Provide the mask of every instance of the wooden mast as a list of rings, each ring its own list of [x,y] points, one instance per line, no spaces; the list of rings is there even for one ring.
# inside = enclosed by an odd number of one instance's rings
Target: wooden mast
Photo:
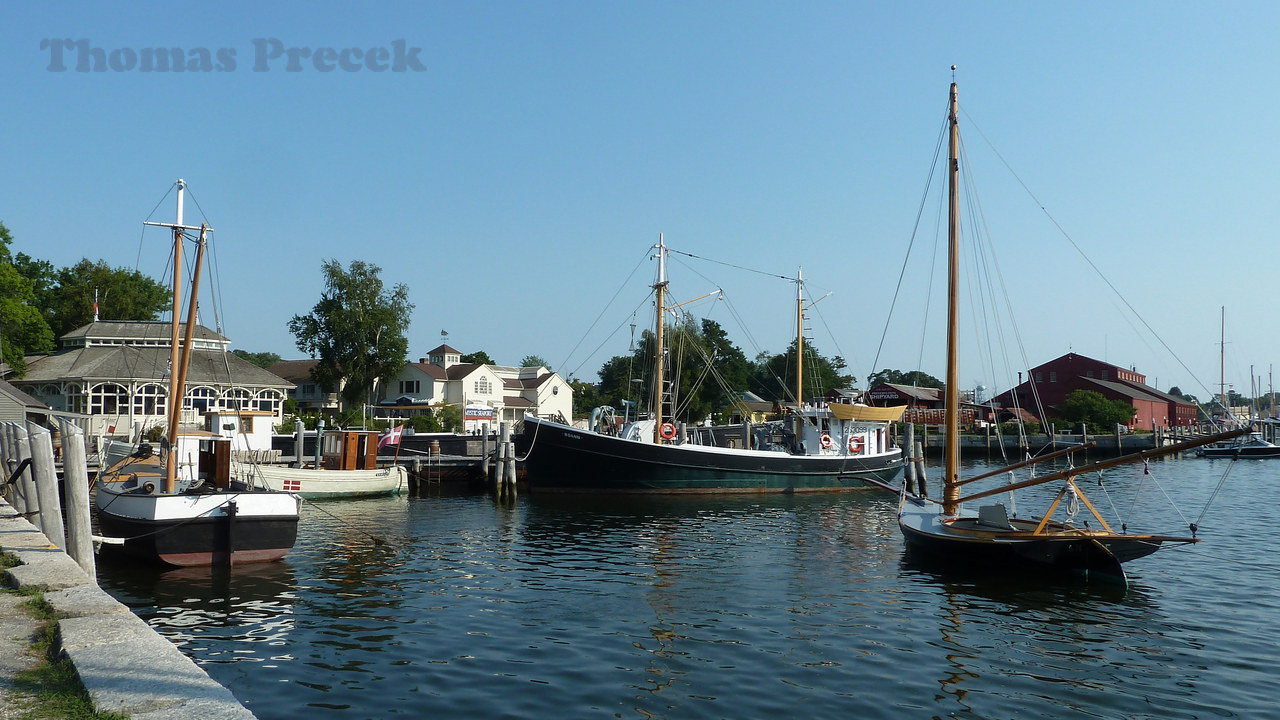
[[[953,516],[958,511],[959,501],[958,475],[959,471],[958,344],[959,327],[958,316],[959,269],[958,113],[957,84],[953,81],[950,87],[949,132],[949,164],[948,281],[948,313],[945,409],[945,451],[943,513]]]
[[[207,235],[211,229],[204,223],[199,228],[183,225],[185,181],[177,179],[176,219],[175,223],[144,222],[143,224],[171,228],[173,236],[172,312],[170,334],[169,382],[166,415],[167,419],[166,436],[168,447],[163,491],[170,494],[175,491],[179,458],[177,454],[177,439],[184,393],[186,374],[193,342],[194,326],[200,276]],[[195,273],[185,334],[185,346],[179,350],[179,328],[182,304],[181,291],[183,241],[187,230],[200,230],[200,237],[195,266]]]
[[[664,421],[665,377],[665,317],[665,293],[668,283],[666,273],[666,250],[663,236],[660,232],[659,243],[655,246],[658,251],[658,272],[657,279],[653,287],[655,291],[655,346],[656,350],[654,380],[654,442],[662,445],[665,440],[662,436],[661,431]]]

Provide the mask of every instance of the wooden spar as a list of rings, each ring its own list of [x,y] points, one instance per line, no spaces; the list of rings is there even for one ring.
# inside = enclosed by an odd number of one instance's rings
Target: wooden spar
[[[966,502],[1033,486],[1060,479],[1072,477],[1121,465],[1175,453],[1212,443],[1219,442],[1248,434],[1251,430],[1245,428],[1220,433],[1163,447],[1100,461],[1079,468],[1070,468],[1039,477],[966,496],[959,502]]]
[[[198,296],[203,260],[207,244],[208,225],[202,223],[193,272],[192,286],[188,305],[187,316],[184,332],[182,352],[179,364],[179,378],[178,382],[179,400],[177,404],[180,412],[182,399],[185,395],[185,388],[194,342],[194,331],[198,307]]]
[[[960,486],[1017,469],[1047,461],[1068,454],[1095,446],[1097,441],[1090,441],[1062,449],[1040,456],[1002,467],[998,469],[959,481],[955,485]]]
[[[169,384],[166,414],[167,418],[166,439],[169,444],[163,491],[171,494],[175,489],[177,473],[177,437],[185,386],[186,370],[190,357],[196,303],[198,299],[198,283],[207,234],[211,229],[204,223],[198,228],[183,225],[185,181],[177,179],[176,218],[175,223],[147,222],[142,224],[170,228],[174,238],[172,291],[171,344],[169,364]],[[182,250],[185,230],[199,230],[201,234],[197,257],[191,302],[192,309],[188,317],[186,346],[179,357],[179,326],[181,311]]]
[[[948,304],[947,354],[945,404],[945,456],[944,473],[943,514],[956,515],[959,505],[958,473],[959,469],[959,398],[958,345],[959,327],[958,314],[959,270],[958,115],[957,85],[953,82],[950,87],[949,128],[949,141]]]
[[[664,422],[665,370],[664,361],[665,291],[668,284],[666,276],[666,252],[663,235],[660,233],[658,248],[658,277],[654,285],[656,314],[655,329],[655,345],[656,351],[654,381],[654,442],[658,444],[665,443],[661,431]]]

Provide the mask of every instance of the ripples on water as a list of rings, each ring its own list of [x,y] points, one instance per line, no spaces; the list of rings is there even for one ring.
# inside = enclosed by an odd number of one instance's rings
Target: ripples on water
[[[1127,592],[1012,578],[950,577],[905,561],[891,497],[879,494],[749,498],[589,498],[523,495],[511,506],[484,497],[392,498],[306,505],[297,548],[283,562],[239,567],[229,573],[188,569],[159,573],[103,564],[103,584],[221,681],[261,718],[504,717],[744,718],[749,717],[966,718],[1249,718],[1266,716],[1280,687],[1272,667],[1278,573],[1262,526],[1276,502],[1280,461],[1250,461],[1235,468],[1227,491],[1201,523],[1207,542],[1190,550],[1168,550],[1127,565],[1133,580]],[[1165,491],[1195,520],[1226,462],[1185,459],[1151,466]],[[1108,480],[1117,509],[1144,509],[1126,493],[1146,478],[1124,470]]]

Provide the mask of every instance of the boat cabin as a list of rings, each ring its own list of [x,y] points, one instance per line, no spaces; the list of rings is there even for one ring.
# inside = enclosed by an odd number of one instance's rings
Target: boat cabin
[[[324,432],[322,448],[322,466],[326,469],[337,470],[377,469],[377,462],[379,433],[372,431],[342,430],[333,430]]]

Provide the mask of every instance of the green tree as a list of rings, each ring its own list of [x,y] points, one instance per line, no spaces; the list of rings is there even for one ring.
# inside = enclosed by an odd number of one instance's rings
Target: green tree
[[[750,382],[750,389],[764,399],[782,403],[794,402],[797,373],[797,344],[793,340],[785,353],[771,356],[762,353],[757,358]],[[804,398],[809,399],[821,396],[832,390],[852,387],[855,381],[852,375],[845,372],[847,366],[843,358],[839,356],[827,359],[816,346],[806,343],[804,351]]]
[[[918,370],[906,372],[888,369],[884,369],[873,374],[868,377],[868,388],[885,383],[890,383],[916,387],[921,387],[945,389],[945,383],[933,376]]]
[[[463,363],[491,365],[496,364],[485,351],[478,351],[461,355],[459,360]]]
[[[464,427],[462,410],[459,405],[450,404],[440,406],[434,409],[435,416],[441,427],[442,431],[449,432],[461,432]]]
[[[388,378],[404,366],[408,348],[406,333],[414,305],[408,301],[408,287],[400,283],[389,290],[384,287],[378,266],[355,260],[346,270],[335,258],[321,264],[326,288],[310,314],[303,316],[296,315],[288,323],[298,348],[319,361],[313,371],[314,380],[328,391],[339,388],[344,401],[349,407],[362,401],[378,379]]]
[[[31,281],[21,276],[11,263],[0,263],[0,356],[18,378],[25,376],[27,366],[23,357],[28,354],[51,352],[54,348],[54,336],[38,309],[33,305],[34,291]]]
[[[73,265],[59,270],[56,275],[56,286],[48,293],[49,299],[45,308],[49,324],[55,335],[59,337],[92,322],[94,315],[95,290],[97,294],[100,319],[106,321],[141,321],[157,319],[162,312],[172,307],[172,289],[137,271],[124,268],[112,268],[103,260],[91,261],[86,258]]]
[[[1117,424],[1126,424],[1131,421],[1137,411],[1126,402],[1108,399],[1099,392],[1087,390],[1075,390],[1068,394],[1061,405],[1057,409],[1059,419],[1071,424],[1086,423],[1091,431],[1111,431]]]
[[[521,359],[519,367],[544,367],[550,370],[552,369],[550,364],[540,356],[536,355],[528,355]]]
[[[231,353],[261,368],[266,368],[282,360],[281,356],[273,352],[251,352],[240,349],[232,349]]]
[[[51,352],[54,348],[54,336],[40,310],[40,305],[35,282],[24,275],[19,264],[25,256],[20,254],[16,260],[11,254],[12,234],[4,224],[0,222],[0,361],[7,363],[16,377],[21,378],[26,372],[25,354]]]

